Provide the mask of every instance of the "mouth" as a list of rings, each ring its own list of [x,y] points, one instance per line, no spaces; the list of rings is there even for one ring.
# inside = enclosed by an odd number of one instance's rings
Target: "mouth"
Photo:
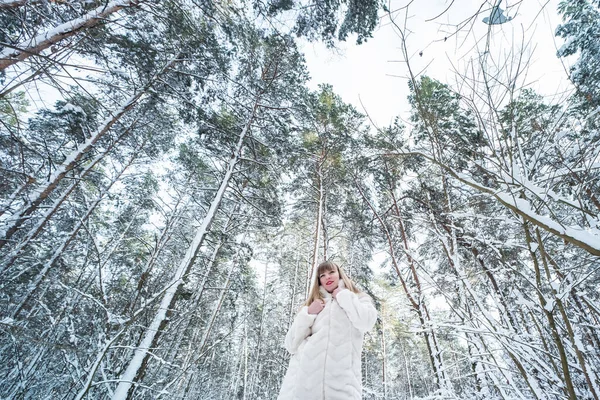
[[[332,284],[334,282],[332,281],[327,281],[326,284],[328,286]]]

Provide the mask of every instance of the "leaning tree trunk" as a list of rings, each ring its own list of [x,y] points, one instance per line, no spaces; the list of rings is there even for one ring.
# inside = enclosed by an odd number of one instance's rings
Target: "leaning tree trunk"
[[[183,393],[179,395],[180,389],[176,391],[177,395],[187,399],[187,393],[191,387],[193,375],[190,371],[194,365],[198,363],[200,359],[204,355],[205,349],[224,301],[229,291],[233,272],[240,258],[239,254],[242,247],[238,245],[238,251],[231,261],[223,287],[221,287],[219,296],[213,307],[211,314],[206,324],[202,337],[198,343],[196,342],[198,335],[202,329],[198,328],[189,342],[188,350],[181,365],[182,372],[180,377],[173,380],[163,387],[161,393],[168,393],[168,389],[179,381],[179,387],[189,378],[187,385],[183,389]],[[194,346],[194,352],[195,357],[192,357],[192,346]]]
[[[134,151],[133,155],[107,187],[103,190],[89,207],[70,233],[55,250],[51,258],[45,262],[43,266],[34,279],[32,283],[29,284],[27,292],[23,298],[15,308],[12,313],[12,318],[15,319],[34,293],[36,292],[47,275],[75,238],[80,230],[88,220],[97,207],[108,194],[112,186],[119,180],[122,175],[131,165],[140,153],[139,151]],[[16,277],[20,276],[25,271],[21,271]],[[141,149],[142,145],[137,150]]]
[[[185,359],[181,363],[181,368],[184,372],[169,383],[162,389],[165,390],[177,383],[181,386],[181,382],[185,380],[188,374],[187,370],[192,367],[192,347],[198,349],[197,342],[198,337],[202,332],[202,327],[193,316],[200,308],[200,303],[203,297],[206,285],[217,262],[217,257],[225,243],[225,236],[236,221],[233,216],[237,213],[238,209],[237,205],[231,212],[228,220],[224,225],[220,233],[215,235],[218,239],[206,264],[205,270],[199,282],[191,300],[191,304],[188,309],[191,315],[184,324],[185,326],[179,330],[178,336],[173,340],[173,344],[163,358],[167,360],[175,359],[180,350],[183,342],[187,339],[188,344],[187,349],[183,355]],[[164,378],[162,373],[170,367],[166,364],[163,368],[159,369],[153,373]]]
[[[0,234],[0,249],[7,244],[11,237],[15,234],[31,213],[38,209],[41,203],[48,198],[65,177],[79,162],[92,147],[109,132],[112,127],[116,123],[135,106],[140,98],[145,95],[166,71],[168,71],[179,58],[179,54],[172,59],[157,73],[153,76],[139,92],[129,98],[120,108],[117,112],[107,118],[99,129],[66,158],[62,165],[58,167],[45,183],[34,190],[36,194],[30,202],[24,204],[22,208],[11,216],[11,221]]]
[[[73,36],[79,32],[89,29],[106,22],[108,16],[126,7],[134,6],[139,4],[140,0],[118,0],[100,6],[81,17],[67,22],[53,28],[31,39],[24,41],[13,46],[7,46],[0,54],[0,72],[11,66],[32,56],[40,53],[44,50],[66,38]],[[20,1],[4,1],[0,4],[0,8],[11,8],[19,5]]]
[[[74,180],[60,195],[44,213],[36,224],[25,235],[19,244],[6,256],[6,260],[3,264],[0,274],[7,270],[16,260],[19,256],[21,251],[27,247],[27,245],[41,233],[44,227],[58,210],[80,182],[91,172],[93,171],[96,166],[137,124],[137,119],[114,141],[103,151],[96,156],[82,171],[77,179]],[[138,150],[144,147],[141,145]]]
[[[158,341],[160,334],[168,322],[168,310],[173,309],[176,301],[175,293],[182,286],[187,275],[194,263],[210,227],[220,206],[226,190],[229,186],[232,176],[241,157],[241,151],[258,107],[258,98],[257,98],[249,118],[241,133],[235,150],[231,157],[228,167],[219,187],[212,201],[208,211],[196,233],[195,237],[175,273],[174,279],[176,283],[171,285],[166,291],[159,307],[141,342],[137,347],[126,369],[120,377],[118,386],[114,393],[113,400],[126,400],[133,386],[144,373],[150,349],[154,347]]]

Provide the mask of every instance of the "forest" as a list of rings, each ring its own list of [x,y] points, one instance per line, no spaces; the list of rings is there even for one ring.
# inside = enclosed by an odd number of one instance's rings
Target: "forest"
[[[570,91],[558,102],[526,85],[530,61],[517,44],[499,56],[489,48],[494,33],[516,21],[518,1],[440,1],[442,14],[463,6],[463,19],[442,39],[449,42],[486,23],[480,56],[446,82],[413,67],[410,20],[412,0],[0,0],[0,399],[276,399],[290,358],[282,343],[295,314],[306,299],[314,268],[323,260],[335,260],[374,301],[379,315],[376,325],[365,337],[362,359],[363,399],[439,400],[444,399],[600,399],[600,0],[564,0],[549,11],[561,19],[554,33],[560,59],[573,61],[564,68]],[[300,42],[321,43],[334,50],[342,41],[359,45],[377,40],[377,26],[391,25],[406,73],[404,83],[410,114],[378,127],[366,112],[344,100],[327,81],[314,89]]]

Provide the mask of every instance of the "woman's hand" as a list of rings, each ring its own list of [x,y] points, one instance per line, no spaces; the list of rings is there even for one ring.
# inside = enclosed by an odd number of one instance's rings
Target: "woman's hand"
[[[343,290],[344,289],[340,289],[338,286],[332,293],[332,297],[335,298],[336,298],[337,294]]]
[[[324,303],[323,300],[316,300],[312,302],[308,308],[308,313],[310,314],[314,314],[314,315],[318,314],[322,311],[324,307]]]

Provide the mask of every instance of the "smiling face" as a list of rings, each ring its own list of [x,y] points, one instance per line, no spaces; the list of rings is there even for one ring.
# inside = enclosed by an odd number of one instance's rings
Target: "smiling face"
[[[323,271],[319,276],[319,281],[321,285],[329,292],[333,292],[338,286],[340,277],[337,268],[336,269]]]

